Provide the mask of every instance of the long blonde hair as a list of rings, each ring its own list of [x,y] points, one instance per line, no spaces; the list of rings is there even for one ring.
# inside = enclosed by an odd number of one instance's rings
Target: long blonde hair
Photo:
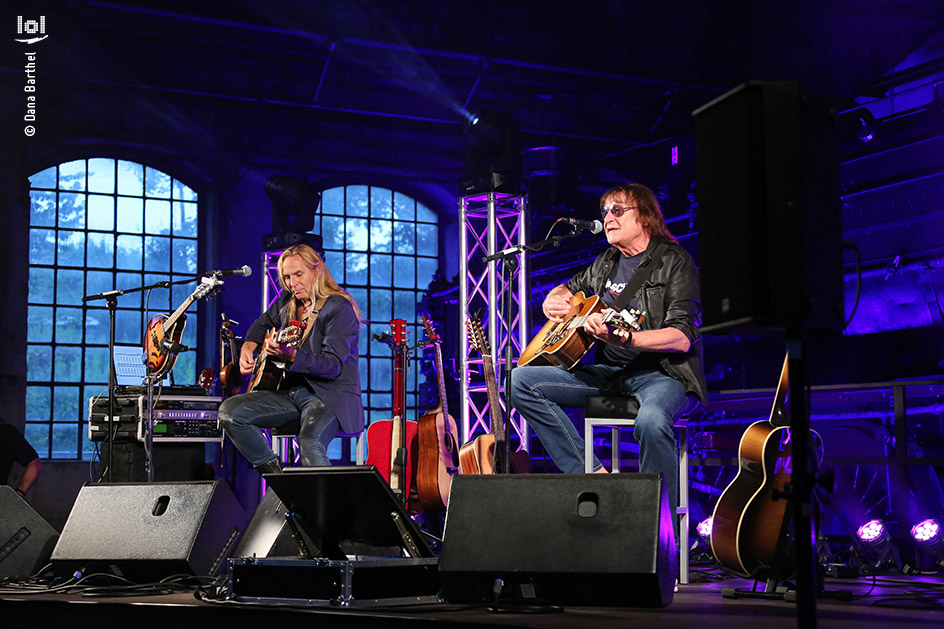
[[[340,287],[325,264],[321,256],[311,247],[305,244],[298,244],[289,247],[283,251],[278,260],[279,281],[284,291],[291,290],[285,281],[283,269],[285,260],[290,257],[299,256],[308,267],[317,270],[309,292],[313,301],[333,295],[340,295],[350,302],[353,308],[358,321],[363,321],[363,315],[356,302],[349,293]],[[294,317],[295,310],[298,300],[293,296],[286,305],[282,312],[283,322]]]

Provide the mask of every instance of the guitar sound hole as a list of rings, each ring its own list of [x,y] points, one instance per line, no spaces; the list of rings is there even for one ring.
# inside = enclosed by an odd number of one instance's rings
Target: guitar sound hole
[[[589,518],[597,516],[599,499],[598,494],[591,492],[583,492],[577,496],[577,513],[579,517]]]

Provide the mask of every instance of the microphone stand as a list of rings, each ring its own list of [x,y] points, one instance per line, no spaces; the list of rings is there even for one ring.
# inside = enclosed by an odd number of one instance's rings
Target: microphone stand
[[[533,243],[524,245],[517,245],[481,258],[486,263],[502,259],[502,275],[505,287],[501,299],[503,314],[506,325],[506,340],[503,371],[504,383],[502,390],[505,395],[504,411],[502,418],[504,429],[504,451],[500,455],[503,462],[498,471],[505,473],[509,473],[510,449],[510,442],[508,429],[511,423],[510,386],[510,374],[512,367],[511,317],[512,303],[513,299],[510,290],[511,282],[520,265],[518,255],[528,251],[537,251],[550,244],[558,248],[563,240],[579,236],[585,229],[577,225],[571,232]]]
[[[85,296],[80,300],[84,303],[105,299],[109,313],[109,336],[108,415],[106,423],[108,430],[106,440],[108,445],[107,482],[113,482],[113,460],[115,423],[115,393],[117,386],[117,378],[114,353],[116,321],[117,297],[126,294],[140,292],[157,288],[168,288],[173,285],[187,283],[204,276],[193,277],[172,282],[163,281],[148,285],[124,289],[118,289]],[[148,399],[148,422],[145,446],[145,463],[148,482],[153,479],[153,470],[150,462],[151,452],[148,441],[152,433],[153,413],[151,406],[153,393],[153,381],[150,373],[145,377]],[[142,355],[142,360],[146,363],[146,357]],[[98,481],[103,481],[100,474]]]

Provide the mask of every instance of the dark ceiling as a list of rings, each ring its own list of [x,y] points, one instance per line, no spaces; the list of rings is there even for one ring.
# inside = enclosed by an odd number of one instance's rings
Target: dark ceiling
[[[44,2],[56,63],[42,67],[44,81],[93,94],[107,89],[140,91],[148,96],[236,103],[325,121],[335,119],[394,127],[420,124],[459,125],[462,110],[488,108],[512,113],[523,131],[523,145],[576,144],[610,154],[690,132],[692,110],[746,80],[798,80],[828,93],[841,108],[850,106],[854,97],[875,92],[875,85],[933,38],[942,26],[942,2],[926,0],[843,0],[772,2],[754,0],[678,1],[587,0],[583,2],[399,0],[172,2],[51,1]],[[28,10],[7,6],[5,14]]]

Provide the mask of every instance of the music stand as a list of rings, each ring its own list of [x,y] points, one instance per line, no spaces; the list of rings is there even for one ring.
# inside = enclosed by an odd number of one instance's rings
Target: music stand
[[[263,478],[285,505],[288,514],[325,559],[348,560],[346,549],[357,549],[359,545],[366,549],[401,547],[411,558],[434,558],[434,553],[424,539],[420,530],[374,466],[339,466],[333,467],[286,468],[283,473],[264,474]]]

